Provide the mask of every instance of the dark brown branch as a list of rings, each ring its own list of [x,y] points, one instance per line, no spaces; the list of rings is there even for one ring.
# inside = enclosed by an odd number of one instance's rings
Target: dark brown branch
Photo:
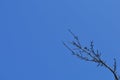
[[[117,71],[116,67],[117,67],[116,63],[116,59],[114,59],[114,61],[113,68],[108,65],[102,58],[101,60],[101,53],[99,53],[99,51],[94,49],[94,46],[93,41],[91,41],[90,46],[90,48],[85,46],[85,47],[80,44],[80,41],[76,35],[70,30],[68,30],[70,33],[70,35],[71,33],[74,39],[75,40],[71,42],[72,45],[75,49],[70,48],[67,44],[63,42],[64,46],[71,52],[72,52],[72,54],[76,56],[80,59],[86,61],[97,63],[97,66],[102,66],[109,70],[113,75],[115,80],[119,80],[119,74],[118,76]]]

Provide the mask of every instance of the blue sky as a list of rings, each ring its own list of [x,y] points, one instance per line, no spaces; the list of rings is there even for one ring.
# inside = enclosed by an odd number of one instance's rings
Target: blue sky
[[[97,68],[95,64],[87,63],[78,59],[70,54],[70,53],[63,45],[60,41],[68,41],[72,40],[72,37],[66,29],[70,29],[77,35],[78,35],[83,45],[89,45],[90,40],[94,40],[95,48],[101,50],[103,57],[110,64],[112,64],[112,60],[115,56],[119,61],[120,51],[119,52],[120,47],[119,43],[120,39],[119,37],[120,31],[120,0],[0,0],[0,80],[81,80],[109,80],[114,80],[110,72],[104,68],[100,67]]]

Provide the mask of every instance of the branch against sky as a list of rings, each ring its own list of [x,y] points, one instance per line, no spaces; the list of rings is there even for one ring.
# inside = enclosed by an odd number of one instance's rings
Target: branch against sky
[[[112,67],[105,62],[104,59],[101,58],[101,53],[97,50],[94,49],[94,44],[92,40],[90,43],[90,47],[84,46],[82,46],[78,37],[79,36],[77,36],[70,30],[68,30],[73,37],[75,39],[69,43],[75,48],[70,48],[72,47],[68,46],[64,41],[63,44],[72,54],[73,55],[77,57],[82,60],[89,62],[92,62],[97,64],[97,66],[101,66],[106,68],[107,69],[113,74],[114,78],[114,80],[120,80],[120,77],[117,73],[117,65],[115,57],[113,60],[114,60],[113,67]]]

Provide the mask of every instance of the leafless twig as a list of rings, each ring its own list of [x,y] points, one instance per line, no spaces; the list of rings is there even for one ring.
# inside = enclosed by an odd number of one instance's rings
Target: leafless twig
[[[74,39],[75,40],[71,41],[72,46],[75,48],[76,49],[74,49],[70,47],[64,42],[63,43],[64,46],[71,52],[72,52],[72,55],[74,55],[78,57],[80,59],[86,61],[93,62],[97,64],[97,66],[102,66],[109,70],[113,75],[114,76],[114,80],[120,80],[119,77],[119,75],[117,73],[117,66],[115,57],[114,60],[113,67],[112,67],[105,62],[101,57],[101,53],[97,50],[94,49],[94,44],[92,40],[90,43],[90,47],[85,46],[85,47],[80,44],[80,41],[78,37],[70,30],[68,30],[70,33],[70,35],[71,33]]]

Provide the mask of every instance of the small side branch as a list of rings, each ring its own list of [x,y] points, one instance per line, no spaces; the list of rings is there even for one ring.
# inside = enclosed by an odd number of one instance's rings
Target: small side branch
[[[97,64],[97,66],[102,66],[109,70],[113,75],[115,80],[119,80],[119,77],[117,73],[117,66],[115,57],[114,60],[113,67],[109,66],[101,57],[101,53],[97,50],[94,49],[94,44],[92,40],[90,43],[90,48],[86,46],[82,46],[80,43],[80,41],[78,37],[70,30],[68,30],[73,37],[74,39],[75,40],[71,41],[71,44],[74,48],[69,47],[64,41],[63,44],[71,53],[72,51],[72,55],[74,55],[78,57],[80,59],[86,61],[93,62]]]

